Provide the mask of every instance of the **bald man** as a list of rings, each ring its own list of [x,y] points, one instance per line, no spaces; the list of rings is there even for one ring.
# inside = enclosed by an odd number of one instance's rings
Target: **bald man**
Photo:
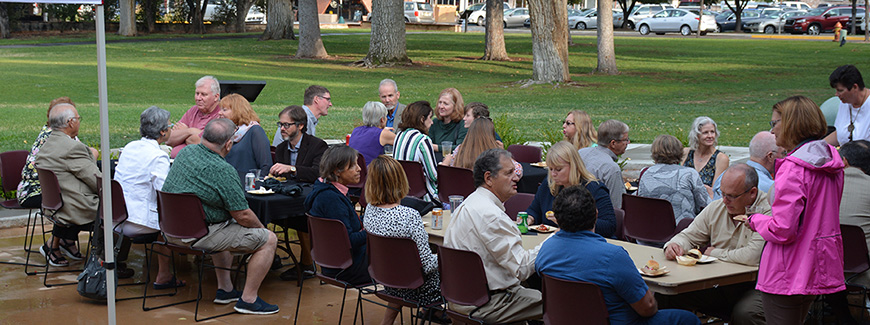
[[[749,146],[750,158],[747,164],[755,169],[758,175],[758,189],[766,193],[771,189],[774,183],[773,175],[774,175],[775,160],[783,158],[788,153],[785,149],[776,145],[776,140],[775,135],[767,131],[760,131],[751,140]],[[713,182],[714,201],[722,197],[721,188],[722,175]]]

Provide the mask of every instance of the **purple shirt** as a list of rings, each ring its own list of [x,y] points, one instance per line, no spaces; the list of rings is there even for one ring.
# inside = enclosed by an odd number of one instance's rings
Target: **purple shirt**
[[[377,127],[365,126],[359,126],[352,131],[349,143],[349,146],[355,149],[362,154],[367,165],[376,157],[384,153],[383,145],[380,144],[380,136],[382,129]]]

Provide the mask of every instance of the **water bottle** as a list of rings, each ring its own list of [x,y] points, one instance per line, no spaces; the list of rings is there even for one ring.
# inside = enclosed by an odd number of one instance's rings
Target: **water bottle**
[[[256,186],[255,182],[256,180],[256,176],[252,173],[248,172],[245,177],[246,183],[246,191],[256,190]]]
[[[518,228],[521,233],[522,234],[526,234],[528,231],[528,214],[525,212],[519,212],[517,216],[517,222]]]

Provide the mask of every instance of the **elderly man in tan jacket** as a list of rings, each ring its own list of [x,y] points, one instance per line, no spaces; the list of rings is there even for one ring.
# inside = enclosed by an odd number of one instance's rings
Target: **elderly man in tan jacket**
[[[81,118],[74,106],[69,104],[58,104],[50,110],[49,123],[53,131],[37,155],[35,161],[36,167],[54,172],[57,177],[63,201],[63,206],[54,217],[62,224],[53,227],[51,240],[39,249],[51,266],[67,266],[68,262],[63,255],[78,261],[83,258],[76,244],[79,232],[90,228],[96,217],[99,202],[96,176],[99,172],[93,155],[86,145],[74,139],[78,135]]]

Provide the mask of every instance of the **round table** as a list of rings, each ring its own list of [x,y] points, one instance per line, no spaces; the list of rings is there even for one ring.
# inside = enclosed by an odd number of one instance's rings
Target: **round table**
[[[541,183],[545,181],[548,173],[548,169],[534,166],[524,162],[519,164],[521,164],[523,168],[523,176],[517,184],[517,192],[522,193],[528,193],[535,194],[537,191]]]

